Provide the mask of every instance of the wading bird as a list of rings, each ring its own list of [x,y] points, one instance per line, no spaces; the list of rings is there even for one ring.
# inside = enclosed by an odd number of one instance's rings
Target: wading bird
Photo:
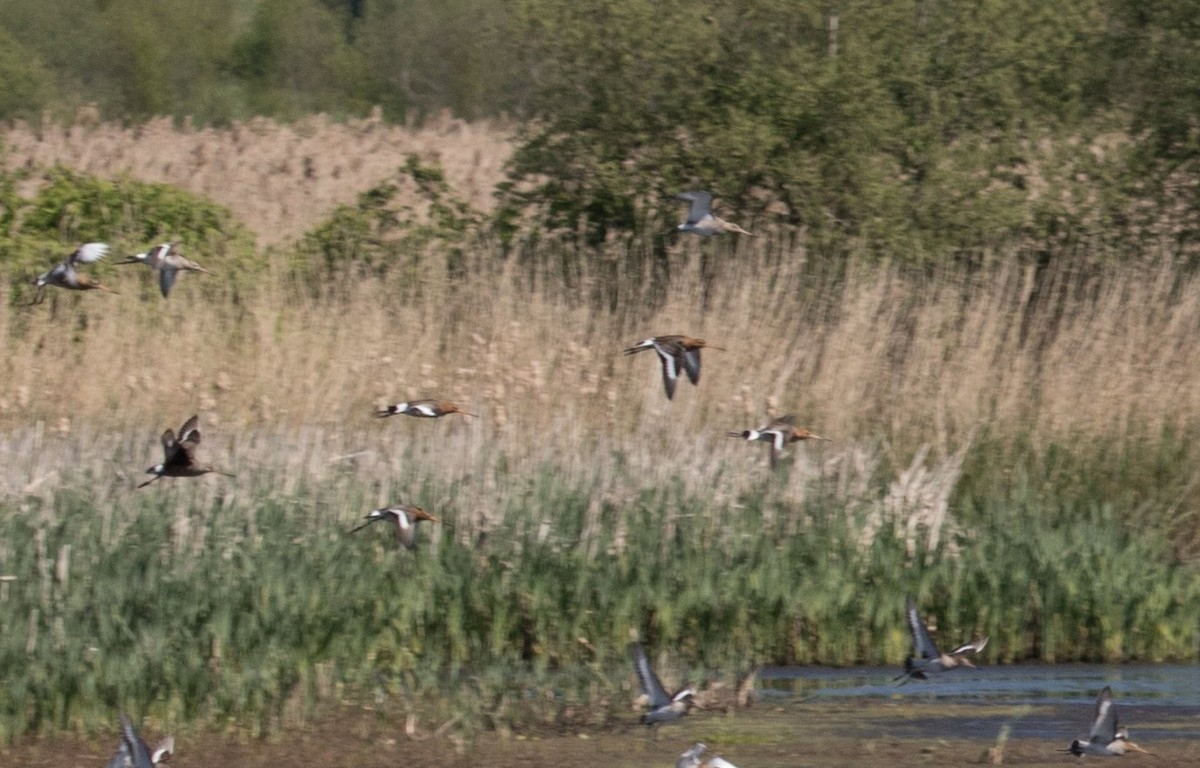
[[[917,607],[913,598],[910,594],[906,599],[906,613],[913,642],[913,656],[905,660],[905,672],[896,678],[902,684],[910,678],[925,680],[928,674],[941,672],[960,666],[975,667],[967,657],[983,650],[990,638],[986,637],[958,647],[948,653],[939,652],[917,611]]]
[[[354,533],[376,522],[383,520],[391,519],[395,526],[397,541],[407,549],[411,550],[415,548],[417,537],[417,524],[422,521],[442,522],[418,506],[403,504],[397,504],[392,506],[372,510],[365,518],[366,522],[352,529],[349,533]]]
[[[158,273],[160,288],[163,297],[167,298],[179,271],[192,271],[211,274],[208,270],[183,256],[178,249],[176,243],[164,243],[153,247],[146,252],[137,254],[116,263],[120,265],[137,263],[146,265]]]
[[[101,290],[114,293],[116,292],[83,274],[76,269],[79,264],[96,262],[105,257],[109,249],[107,243],[85,243],[51,270],[38,276],[33,282],[37,290],[32,304],[39,304],[44,298],[44,289],[46,285],[72,290]]]
[[[655,727],[663,723],[675,721],[686,715],[693,704],[694,690],[686,687],[669,697],[658,677],[651,668],[645,651],[641,644],[635,642],[630,644],[629,649],[642,693],[649,699],[650,710],[641,716],[641,722],[646,725]]]
[[[712,193],[705,191],[686,191],[677,195],[676,199],[687,201],[690,205],[685,223],[678,225],[677,231],[688,232],[706,237],[729,232],[750,236],[754,235],[739,226],[712,215],[710,211],[712,199]]]
[[[198,429],[198,417],[194,414],[180,429],[178,437],[168,428],[161,436],[164,453],[164,461],[148,469],[145,473],[155,475],[151,479],[136,486],[142,488],[162,477],[194,477],[209,473],[214,473],[232,477],[236,476],[215,468],[210,464],[201,464],[197,458],[197,450],[201,441],[201,434]]]
[[[152,752],[140,737],[126,716],[121,713],[121,742],[116,753],[107,764],[107,768],[154,768],[169,761],[174,751],[174,737],[165,738]]]
[[[723,348],[707,344],[706,340],[680,335],[666,335],[645,339],[624,350],[624,355],[631,355],[652,348],[661,360],[664,386],[668,399],[673,399],[681,368],[693,384],[698,384],[701,370],[700,349],[705,348],[723,350]]]
[[[478,415],[464,410],[456,403],[446,400],[423,399],[409,402],[402,402],[377,409],[375,416],[383,418],[399,414],[417,417],[428,418],[438,418],[455,413],[473,417]]]
[[[1085,755],[1116,756],[1122,755],[1127,751],[1135,751],[1147,754],[1153,754],[1128,740],[1128,731],[1118,724],[1115,704],[1110,687],[1106,686],[1097,697],[1095,715],[1087,740],[1075,739],[1066,751],[1077,756]]]
[[[698,742],[693,747],[682,753],[677,761],[676,768],[737,768],[732,764],[720,757],[713,757],[703,760],[703,755],[708,749],[707,745]]]
[[[758,429],[749,429],[738,432],[728,432],[729,437],[741,438],[750,441],[763,441],[771,444],[770,464],[775,467],[779,459],[786,455],[784,449],[786,445],[796,442],[809,439],[829,442],[829,438],[822,437],[800,427],[795,427],[793,418],[790,414],[774,419]]]

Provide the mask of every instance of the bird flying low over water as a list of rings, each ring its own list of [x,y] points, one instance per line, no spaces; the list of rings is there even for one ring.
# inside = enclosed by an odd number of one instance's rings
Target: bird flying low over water
[[[1087,740],[1075,739],[1066,751],[1077,756],[1087,755],[1116,756],[1122,755],[1127,751],[1134,751],[1146,754],[1153,754],[1128,740],[1128,731],[1118,723],[1115,705],[1110,687],[1106,686],[1097,697],[1095,715]]]
[[[685,223],[678,225],[677,231],[688,232],[706,237],[729,232],[750,236],[754,235],[739,226],[712,215],[710,211],[712,199],[712,193],[705,191],[686,191],[678,194],[675,198],[689,203],[689,209]]]
[[[32,282],[37,289],[33,304],[39,304],[44,298],[44,289],[46,285],[72,290],[100,290],[117,293],[77,270],[78,264],[93,263],[104,258],[110,249],[106,243],[93,242],[82,245],[51,270],[40,275]]]
[[[354,533],[376,522],[384,520],[391,520],[394,524],[398,543],[410,550],[415,548],[417,537],[417,524],[422,521],[442,522],[418,506],[403,504],[396,504],[391,506],[373,510],[365,517],[366,522],[352,529],[349,533]]]
[[[695,386],[699,383],[701,368],[700,349],[705,348],[723,350],[723,348],[707,344],[706,340],[682,335],[667,335],[653,337],[643,340],[624,350],[624,355],[631,355],[649,349],[653,349],[661,361],[664,387],[668,400],[673,398],[681,369]]]
[[[658,677],[651,668],[645,651],[641,644],[635,642],[630,644],[629,649],[641,691],[649,700],[650,710],[641,716],[641,723],[650,726],[656,726],[662,723],[675,721],[686,715],[693,705],[694,689],[685,688],[672,695],[668,695]]]
[[[464,410],[457,404],[448,400],[423,399],[409,402],[402,402],[377,409],[375,416],[383,418],[399,414],[417,417],[428,418],[437,418],[456,413],[473,417],[478,415]]]
[[[675,768],[735,768],[737,767],[722,758],[716,756],[707,759],[703,757],[708,748],[706,744],[698,742],[692,747],[680,755]]]
[[[126,716],[122,713],[120,717],[121,729],[121,742],[116,753],[107,764],[106,768],[153,768],[167,762],[172,756],[174,749],[173,737],[165,738],[152,752],[140,737]]]
[[[906,614],[913,642],[913,656],[905,660],[905,672],[896,678],[902,684],[910,678],[925,680],[928,674],[941,672],[960,666],[975,667],[967,657],[983,650],[990,638],[986,637],[958,647],[948,653],[940,653],[920,617],[913,597],[909,594],[906,598]]]
[[[738,432],[728,432],[729,437],[741,438],[750,441],[763,441],[771,444],[771,466],[775,467],[779,459],[785,455],[784,449],[787,444],[809,439],[829,442],[829,438],[822,437],[794,424],[794,419],[790,414],[775,419],[756,429],[749,429]]]
[[[145,473],[155,475],[151,479],[139,484],[137,488],[142,488],[163,477],[194,477],[209,473],[215,473],[235,478],[233,474],[215,468],[210,464],[200,463],[198,459],[198,450],[201,440],[201,434],[198,429],[198,417],[194,415],[180,428],[178,437],[169,429],[165,430],[161,437],[164,454],[164,461],[148,469]]]
[[[153,247],[143,253],[139,253],[117,263],[119,265],[139,263],[147,265],[159,275],[160,290],[164,298],[167,298],[179,271],[192,271],[211,274],[208,270],[183,256],[175,243],[164,243]]]

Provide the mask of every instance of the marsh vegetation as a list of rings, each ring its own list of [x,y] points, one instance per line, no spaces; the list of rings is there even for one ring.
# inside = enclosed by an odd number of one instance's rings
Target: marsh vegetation
[[[119,296],[58,295],[32,310],[14,278],[5,315],[4,466],[0,601],[4,608],[5,732],[97,726],[117,704],[173,722],[242,720],[267,731],[287,715],[341,696],[376,696],[431,723],[510,728],[525,723],[606,722],[634,696],[623,648],[634,633],[652,642],[677,673],[733,683],[756,663],[898,663],[907,651],[903,594],[924,595],[939,627],[958,635],[991,634],[990,661],[1195,659],[1200,582],[1195,565],[1195,353],[1188,341],[1200,318],[1193,276],[1164,257],[1151,265],[1083,258],[1047,270],[1012,259],[928,270],[855,262],[830,271],[786,231],[735,244],[682,241],[669,246],[668,282],[616,270],[603,251],[564,268],[552,249],[506,256],[419,162],[321,225],[292,249],[256,253],[227,212],[173,191],[162,210],[191,212],[169,223],[214,269],[161,301],[150,274],[122,273]],[[79,233],[109,226],[119,251],[141,243],[131,217],[168,192],[129,181],[109,185],[59,173],[40,186],[58,209],[79,211]],[[684,329],[728,348],[708,354],[702,384],[665,401],[654,366],[635,365],[618,353],[629,340]],[[239,476],[174,482],[134,493],[142,469],[158,461],[157,433],[198,409],[208,458]],[[454,527],[431,526],[416,553],[397,552],[391,536],[345,535],[366,510],[401,498],[429,509]],[[834,442],[797,447],[774,474],[761,447],[725,437],[771,413],[793,412]],[[374,420],[374,406],[409,393],[446,395],[470,404],[478,420]],[[22,242],[32,255],[48,248],[28,215]],[[86,219],[92,209],[114,217],[107,226]]]
[[[1124,84],[1150,82],[1163,49],[1135,61],[1114,30],[1121,24],[1168,29],[1168,12],[1128,18],[1124,3],[1074,3],[1063,24],[1089,43],[1080,50],[1000,25],[996,35],[1034,47],[1008,59],[943,35],[906,48],[888,14],[845,13],[834,52],[825,13],[798,16],[796,36],[767,35],[778,15],[767,3],[742,26],[691,20],[670,40],[635,3],[514,4],[505,19],[539,40],[537,76],[511,95],[526,123],[465,123],[447,118],[407,129],[373,118],[235,121],[262,111],[293,118],[286,67],[258,71],[245,63],[280,43],[279,3],[258,3],[231,54],[240,85],[190,92],[215,111],[189,125],[185,106],[150,103],[142,91],[6,131],[0,185],[0,339],[0,678],[0,732],[7,738],[41,730],[106,728],[117,706],[164,723],[241,724],[261,734],[332,701],[367,701],[453,731],[608,723],[625,715],[634,688],[624,646],[639,635],[667,675],[734,684],[758,663],[899,664],[908,648],[903,595],[917,594],[940,632],[991,635],[986,661],[1195,660],[1200,656],[1200,408],[1193,126],[1117,90],[1090,91],[1089,59]],[[81,241],[106,240],[121,254],[172,238],[214,273],[186,280],[163,302],[149,273],[95,265],[120,296],[55,295],[31,309],[29,278]],[[705,353],[703,380],[665,401],[655,368],[619,354],[631,341],[682,332],[726,348]],[[133,487],[159,456],[158,434],[199,411],[207,458],[239,475]],[[665,234],[683,213],[672,193],[703,183],[757,235],[753,240],[689,240]],[[413,554],[379,531],[345,534],[367,510],[403,499],[439,516]],[[833,442],[798,445],[773,473],[765,449],[726,436],[786,412]],[[467,404],[477,420],[374,420],[380,403],[439,396]],[[707,50],[699,92],[677,93],[680,56]],[[119,126],[102,118],[120,110],[177,117]],[[911,52],[885,73],[873,44]],[[626,53],[643,46],[662,53],[644,73]],[[341,24],[331,32],[347,66],[357,61]],[[586,22],[632,36],[568,35]],[[5,17],[37,31],[43,8]],[[746,54],[765,34],[776,57]],[[923,24],[974,25],[947,12]],[[1171,51],[1192,46],[1182,33],[1163,38]],[[131,29],[168,21],[152,13]],[[307,9],[327,20],[332,3]]]

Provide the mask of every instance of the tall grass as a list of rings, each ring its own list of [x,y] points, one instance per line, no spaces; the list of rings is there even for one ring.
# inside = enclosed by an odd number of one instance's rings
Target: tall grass
[[[243,476],[171,484],[138,494],[105,472],[68,478],[46,502],[32,496],[3,510],[2,590],[5,621],[0,661],[9,685],[0,704],[6,734],[56,727],[96,727],[118,706],[174,722],[240,720],[261,731],[334,696],[372,694],[434,726],[455,715],[466,728],[603,719],[623,710],[634,694],[623,647],[635,635],[662,651],[671,679],[733,679],[760,662],[898,663],[909,646],[900,609],[907,591],[920,595],[949,641],[978,632],[991,633],[998,660],[1194,659],[1200,582],[1193,571],[1172,561],[1162,532],[1134,535],[1111,505],[1081,510],[1025,490],[982,509],[981,524],[945,537],[934,550],[908,540],[904,518],[892,518],[867,541],[861,533],[876,501],[843,497],[833,489],[848,479],[835,470],[799,502],[784,486],[751,491],[727,458],[709,487],[643,480],[641,458],[609,472],[624,498],[601,477],[538,467],[484,448],[496,498],[479,498],[475,480],[451,484],[418,458],[427,448],[400,452],[390,473],[386,462],[331,466],[314,477],[296,469],[328,450],[343,450],[335,434],[323,446],[272,433],[232,451]],[[389,532],[345,533],[387,483],[454,527],[430,526],[417,553],[397,552]],[[91,443],[125,462],[128,441],[99,434]],[[258,465],[258,449],[270,443],[293,467]]]
[[[914,592],[952,639],[986,631],[998,660],[1197,659],[1200,639],[1196,528],[1196,331],[1200,323],[1196,277],[1164,259],[1139,267],[1080,259],[1039,274],[1016,259],[914,275],[899,268],[853,263],[830,274],[789,237],[766,235],[752,242],[681,242],[671,247],[668,291],[651,297],[648,274],[615,277],[610,258],[507,260],[485,239],[461,255],[452,280],[434,250],[414,270],[342,282],[330,293],[298,288],[279,253],[235,306],[206,300],[187,275],[166,304],[130,288],[150,274],[120,275],[122,296],[55,294],[44,306],[0,312],[7,349],[0,388],[0,577],[0,669],[10,684],[0,696],[3,732],[94,725],[116,705],[174,721],[242,719],[264,729],[330,696],[375,693],[430,721],[489,726],[607,715],[633,697],[623,646],[636,635],[660,651],[669,677],[733,676],[760,662],[898,663],[908,650],[902,596]],[[158,434],[199,410],[208,459],[239,474],[132,487],[159,458]],[[704,352],[703,380],[664,399],[656,361],[619,355],[627,342],[670,331],[699,335],[727,349]],[[344,534],[367,509],[400,498],[423,505],[449,525],[427,525],[424,547],[399,554],[384,530]],[[797,448],[781,472],[770,473],[763,448],[724,436],[785,411],[835,442]],[[468,403],[480,418],[374,420],[375,404],[421,396],[447,396]]]

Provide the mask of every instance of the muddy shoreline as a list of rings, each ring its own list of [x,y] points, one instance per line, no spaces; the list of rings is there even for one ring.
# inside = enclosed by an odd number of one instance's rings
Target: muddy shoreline
[[[934,718],[940,722],[977,717],[976,706],[904,699],[840,702],[800,702],[779,706],[760,706],[724,713],[699,712],[677,725],[662,728],[657,738],[636,723],[636,715],[606,728],[541,729],[514,733],[485,732],[469,737],[449,729],[438,737],[419,728],[408,737],[403,718],[357,706],[343,705],[306,725],[290,727],[267,738],[258,740],[233,730],[175,734],[178,753],[170,765],[245,768],[272,766],[404,766],[517,768],[523,766],[614,766],[673,766],[680,752],[699,740],[740,768],[798,766],[911,766],[991,764],[999,733],[982,731],[978,738],[910,736],[915,719]],[[115,733],[91,740],[59,736],[25,740],[0,752],[0,764],[28,766],[101,766],[111,757],[116,741]],[[1062,752],[1073,736],[1068,732],[1059,740],[1008,738],[1000,755],[1003,765],[1075,765],[1076,759]],[[1126,756],[1121,762],[1167,767],[1200,765],[1200,743],[1190,737],[1142,742],[1156,757]],[[1014,708],[1013,718],[1058,717],[1055,708]],[[961,733],[968,723],[958,722],[946,730]],[[145,736],[153,740],[161,735],[147,725]]]

